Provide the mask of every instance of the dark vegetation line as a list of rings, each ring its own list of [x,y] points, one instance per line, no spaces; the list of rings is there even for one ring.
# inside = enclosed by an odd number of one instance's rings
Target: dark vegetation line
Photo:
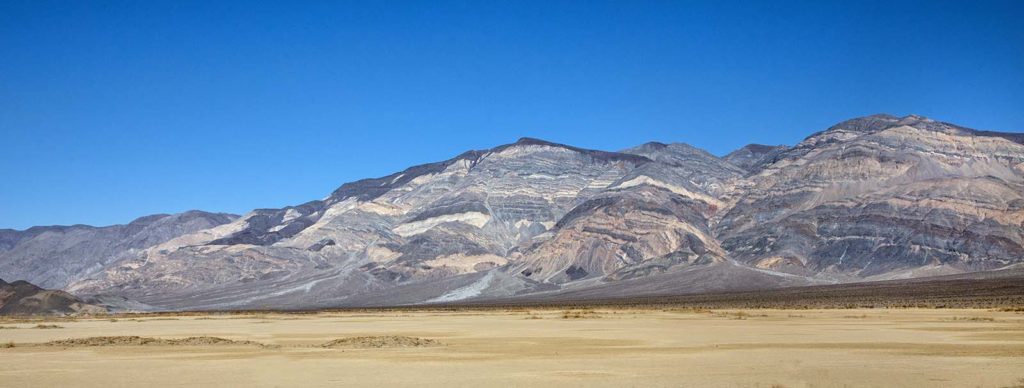
[[[1007,277],[983,279],[904,280],[820,286],[806,286],[772,290],[683,295],[669,295],[621,298],[590,299],[584,300],[530,299],[510,301],[486,301],[422,305],[309,309],[278,309],[175,311],[132,314],[127,315],[151,315],[264,314],[269,313],[314,314],[326,312],[449,311],[483,311],[500,309],[549,308],[554,309],[603,307],[608,308],[661,308],[726,309],[734,308],[751,309],[838,309],[861,308],[977,308],[1024,312],[1024,274]]]

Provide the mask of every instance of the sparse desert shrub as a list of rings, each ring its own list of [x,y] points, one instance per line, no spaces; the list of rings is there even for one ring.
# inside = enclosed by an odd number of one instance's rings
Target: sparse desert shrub
[[[15,343],[13,341],[9,341],[6,343],[0,343],[0,348],[13,348],[15,347]]]
[[[39,324],[34,327],[36,329],[60,329],[64,327],[58,325],[52,324]]]
[[[11,329],[17,329],[17,327],[9,326],[0,326],[0,330]]]
[[[713,316],[732,319],[735,320],[745,320],[751,317],[768,317],[768,314],[759,314],[755,315],[748,313],[744,311],[739,311],[735,312],[725,312],[713,313]]]
[[[955,316],[951,319],[954,321],[964,321],[985,322],[994,322],[996,318],[988,317],[963,317]]]
[[[563,311],[561,318],[564,319],[572,319],[595,318],[601,318],[594,310],[588,309],[581,309],[579,310],[569,310]]]
[[[172,339],[132,336],[102,336],[98,337],[76,338],[51,341],[44,344],[45,346],[70,347],[120,346],[144,346],[151,345],[174,346],[201,346],[224,345],[238,345],[268,347],[268,346],[252,341],[239,341],[216,337],[203,336],[201,337],[191,337]]]
[[[664,312],[674,313],[697,314],[709,314],[713,311],[706,309],[702,308],[684,307],[678,308],[666,308],[661,310]],[[633,314],[637,313],[634,310]]]
[[[402,336],[364,336],[362,337],[351,337],[338,339],[322,344],[321,347],[328,348],[394,348],[425,347],[440,346],[444,344],[434,340],[425,338]]]

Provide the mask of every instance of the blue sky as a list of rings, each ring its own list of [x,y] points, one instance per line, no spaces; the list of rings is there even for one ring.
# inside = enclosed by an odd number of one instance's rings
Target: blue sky
[[[790,144],[845,118],[882,112],[925,115],[979,129],[1024,132],[1024,1],[823,2],[737,1],[496,1],[348,2],[26,1],[4,0],[0,8],[0,227],[85,223],[99,225],[128,222],[138,216],[196,209],[242,213],[254,208],[284,206],[321,198],[346,181],[389,174],[411,165],[446,159],[468,149],[486,148],[529,136],[590,148],[615,150],[650,141],[687,142],[720,155],[747,143]]]

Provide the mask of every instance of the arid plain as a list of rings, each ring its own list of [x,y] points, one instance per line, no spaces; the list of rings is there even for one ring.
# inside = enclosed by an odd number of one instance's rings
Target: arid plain
[[[804,310],[753,309],[737,310],[591,308],[571,309],[549,308],[477,309],[441,310],[380,310],[307,313],[142,315],[97,318],[0,320],[0,386],[145,386],[646,386],[807,387],[852,386],[1012,387],[1024,384],[1024,319],[1022,312],[978,309],[852,309]]]

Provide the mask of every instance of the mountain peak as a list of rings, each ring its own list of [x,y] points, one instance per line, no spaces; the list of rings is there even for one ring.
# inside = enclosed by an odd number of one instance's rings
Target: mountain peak
[[[563,148],[575,151],[592,151],[589,150],[564,144],[549,141],[537,138],[527,137],[521,137],[516,142],[499,146],[492,148],[492,151],[498,151],[517,146],[542,146]]]
[[[655,160],[661,155],[666,153],[678,156],[685,155],[716,158],[715,156],[700,148],[683,142],[666,143],[651,141],[640,145],[625,149],[619,152],[630,154],[639,155]]]
[[[837,131],[864,132],[874,132],[886,129],[895,125],[902,119],[898,117],[890,114],[882,113],[878,114],[848,119],[834,125],[822,132]],[[821,133],[819,132],[810,136],[812,137]]]
[[[555,143],[541,139],[537,138],[527,137],[522,137],[512,144],[527,145],[549,145],[564,146],[561,144]]]
[[[510,148],[526,146],[540,146],[560,148],[584,154],[598,160],[607,161],[626,161],[638,164],[650,162],[650,159],[643,156],[627,153],[603,151],[583,148],[548,141],[529,137],[522,137],[514,143],[498,146],[488,150],[491,152],[501,152]]]
[[[865,134],[876,133],[891,128],[904,125],[930,129],[935,129],[939,126],[948,127],[956,127],[951,125],[940,123],[923,116],[912,114],[901,117],[886,113],[879,113],[871,115],[853,118],[842,121],[824,130],[816,132],[808,136],[803,140],[818,139],[814,142],[822,141],[822,135],[827,138],[826,142],[837,141],[836,134],[841,138],[855,137],[859,134]]]
[[[644,153],[662,151],[667,149],[678,152],[689,152],[706,153],[706,151],[698,147],[696,147],[687,143],[680,142],[666,143],[655,141],[651,141],[619,151],[619,152],[649,156]]]
[[[910,114],[900,117],[884,113],[850,119],[843,121],[823,131],[817,132],[807,137],[805,141],[828,133],[841,132],[850,132],[866,134],[875,133],[899,126],[909,126],[922,130],[974,136],[997,137],[1003,138],[1017,143],[1024,144],[1024,134],[992,131],[977,130],[946,122],[940,121],[919,114]]]
[[[887,119],[891,120],[900,119],[900,117],[899,116],[883,112],[880,113],[878,113],[861,117],[860,116],[859,119],[866,119],[870,118],[881,119]],[[854,119],[858,119],[858,118],[854,118]]]
[[[668,148],[669,144],[664,143],[655,141],[651,141],[640,145],[636,148],[660,149]]]

